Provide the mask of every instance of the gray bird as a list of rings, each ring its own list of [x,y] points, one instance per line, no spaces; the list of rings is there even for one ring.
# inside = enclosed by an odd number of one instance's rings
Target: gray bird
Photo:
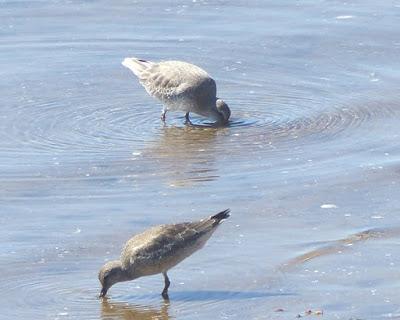
[[[133,237],[126,242],[121,254],[120,260],[111,261],[106,263],[100,270],[98,277],[102,286],[100,297],[105,296],[110,287],[119,282],[133,280],[140,277],[163,273],[165,285],[161,295],[168,300],[168,290],[170,283],[169,279],[167,275],[167,271],[192,254],[203,247],[206,242],[211,236],[221,222],[229,217],[230,210],[227,209],[215,215],[199,221],[155,226]]]
[[[216,83],[204,70],[190,63],[179,61],[162,61],[158,63],[134,58],[125,58],[121,64],[128,68],[138,77],[139,81],[150,95],[160,100],[164,105],[161,116],[162,121],[165,121],[167,111],[180,111],[185,112],[186,123],[190,123],[189,114],[191,112],[213,119],[220,125],[227,125],[231,113],[229,107],[223,100],[216,97]]]

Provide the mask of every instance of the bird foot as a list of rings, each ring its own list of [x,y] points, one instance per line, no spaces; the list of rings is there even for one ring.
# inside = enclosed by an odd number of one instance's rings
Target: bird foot
[[[190,120],[189,113],[188,111],[185,115],[185,123],[183,124],[188,125],[190,125],[188,126],[192,125],[192,122]]]
[[[169,302],[169,298],[168,291],[163,291],[162,294],[161,294],[164,299],[164,300],[168,300]]]
[[[166,110],[163,110],[161,114],[161,121],[165,123],[166,119]]]

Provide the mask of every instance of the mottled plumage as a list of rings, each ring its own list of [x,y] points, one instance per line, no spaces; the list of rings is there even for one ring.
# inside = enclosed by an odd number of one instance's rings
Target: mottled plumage
[[[133,237],[127,241],[121,254],[120,260],[112,261],[105,264],[99,272],[99,279],[102,285],[100,296],[104,296],[112,285],[118,282],[132,280],[139,277],[163,273],[165,281],[165,286],[162,294],[166,298],[169,285],[169,280],[167,274],[168,270],[199,249],[203,247],[206,242],[217,228],[221,221],[229,217],[229,209],[208,218],[194,222],[187,222],[175,224],[155,226]]]
[[[181,111],[186,113],[186,119],[189,123],[189,112],[193,112],[200,115],[211,118],[222,124],[226,124],[230,116],[230,109],[224,101],[216,97],[217,90],[215,81],[202,69],[192,64],[180,61],[162,61],[157,63],[135,58],[125,58],[122,64],[133,72],[138,77],[139,81],[150,95],[160,100],[164,105],[161,117],[165,122],[165,115],[168,110],[175,111]]]

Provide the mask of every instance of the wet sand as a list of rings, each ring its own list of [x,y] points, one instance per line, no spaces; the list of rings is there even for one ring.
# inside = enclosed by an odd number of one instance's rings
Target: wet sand
[[[400,135],[399,56],[398,3],[310,1],[282,4],[274,1],[234,2],[129,2],[7,1],[0,4],[1,35],[0,120],[0,266],[3,276],[0,318],[59,319],[244,319],[292,319],[308,310],[323,310],[324,319],[394,319],[400,316],[397,298],[399,285]],[[158,293],[163,281],[159,276],[142,278],[128,284],[116,285],[107,301],[99,301],[97,273],[103,262],[117,258],[123,243],[133,235],[157,224],[194,220],[229,207],[233,214],[206,247],[170,271],[170,303],[166,305]],[[196,127],[185,127],[183,114],[169,113],[167,126],[159,120],[161,105],[149,97],[120,62],[126,56],[136,56],[151,60],[170,59],[186,60],[208,70],[218,84],[218,95],[224,98],[232,110],[231,124],[225,128],[209,128],[207,120],[192,116]]]

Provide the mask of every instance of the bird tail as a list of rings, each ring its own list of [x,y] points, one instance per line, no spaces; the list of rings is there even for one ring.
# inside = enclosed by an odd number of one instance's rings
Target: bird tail
[[[230,209],[227,209],[223,211],[218,213],[215,215],[210,217],[210,219],[214,220],[216,225],[217,224],[218,224],[223,220],[227,219],[230,215]]]
[[[152,62],[132,57],[133,58],[126,58],[122,61],[122,65],[126,67],[132,71],[136,76],[140,78],[141,72],[147,69],[153,64]]]

